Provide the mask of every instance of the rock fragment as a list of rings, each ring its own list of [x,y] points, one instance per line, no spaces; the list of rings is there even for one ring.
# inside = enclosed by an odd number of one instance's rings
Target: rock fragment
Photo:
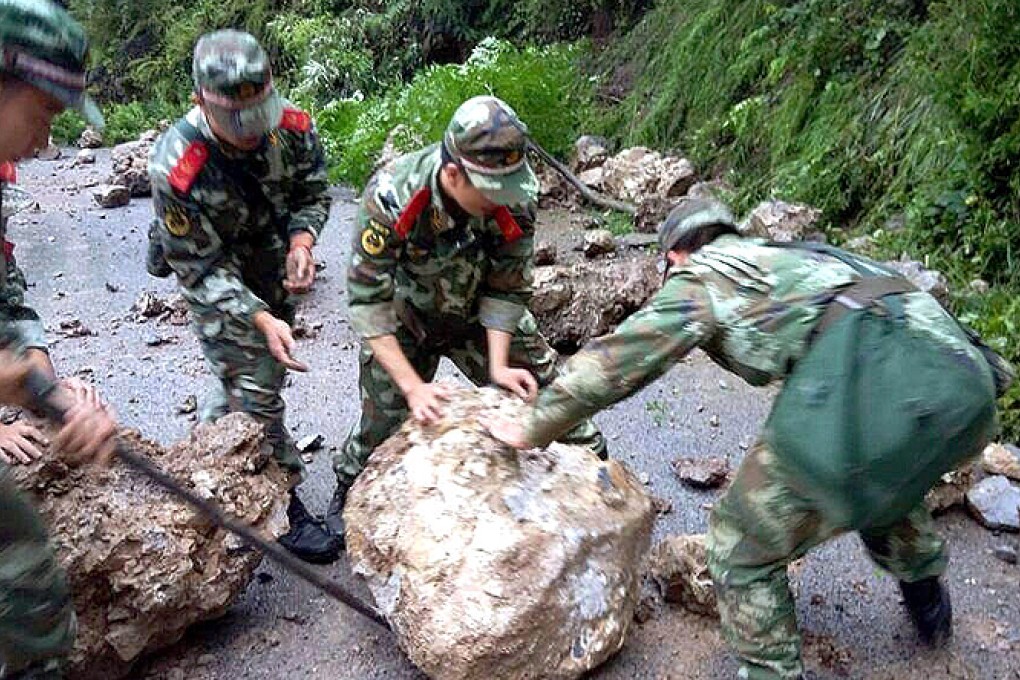
[[[966,497],[968,510],[987,529],[1015,532],[1020,531],[1020,490],[1013,486],[1005,476],[994,476],[984,479],[967,492]]]
[[[127,186],[116,184],[106,184],[96,187],[93,191],[93,197],[96,203],[101,207],[109,209],[126,206],[130,203],[131,194]]]
[[[676,475],[684,484],[696,489],[713,489],[725,484],[730,474],[730,468],[726,459],[718,457],[699,457],[697,458],[679,458],[673,462],[673,468]]]

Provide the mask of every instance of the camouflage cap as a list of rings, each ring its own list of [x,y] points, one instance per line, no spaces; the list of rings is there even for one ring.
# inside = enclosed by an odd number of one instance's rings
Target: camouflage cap
[[[454,114],[444,136],[444,145],[451,156],[464,170],[472,184],[495,204],[505,206],[524,205],[537,199],[539,183],[527,160],[529,139],[526,126],[506,103],[493,96],[479,96],[464,102]]]
[[[717,224],[736,226],[734,218],[729,208],[724,204],[716,200],[707,198],[685,198],[672,210],[664,221],[658,226],[658,236],[660,248],[664,253],[673,249],[684,234],[706,226]]]
[[[215,117],[218,123],[239,137],[254,137],[263,135],[279,125],[283,114],[283,103],[273,84],[272,71],[268,56],[255,38],[247,33],[234,30],[221,30],[202,36],[196,45],[193,60],[193,77],[195,88],[203,103],[207,113]]]
[[[59,100],[65,107],[76,109],[94,126],[103,127],[103,117],[95,103],[85,94],[88,45],[83,28],[63,8],[49,0],[0,0],[0,71],[14,76]]]

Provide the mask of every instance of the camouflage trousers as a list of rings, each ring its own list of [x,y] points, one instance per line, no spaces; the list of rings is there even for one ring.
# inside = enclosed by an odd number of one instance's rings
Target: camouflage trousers
[[[723,635],[742,660],[739,677],[751,680],[795,679],[803,673],[794,604],[787,577],[787,564],[805,555],[813,547],[849,529],[831,524],[796,488],[796,480],[790,479],[777,463],[776,454],[760,441],[747,455],[724,498],[713,509],[707,542],[709,569],[715,583]],[[873,560],[901,581],[912,582],[944,573],[947,561],[943,540],[936,534],[931,516],[922,504],[892,527],[860,534]]]
[[[407,418],[409,409],[401,391],[365,343],[361,349],[359,379],[362,411],[360,421],[352,427],[343,446],[332,462],[340,485],[349,486],[363,468],[372,451],[395,431]],[[424,346],[402,325],[398,327],[396,336],[405,355],[423,380],[431,381],[436,373],[440,359],[446,355],[473,384],[480,386],[489,383],[486,331],[480,324],[472,324],[458,342],[448,344],[440,348]],[[509,366],[528,369],[543,388],[555,379],[557,354],[539,333],[533,315],[526,313],[511,341],[509,353]],[[588,447],[601,456],[605,456],[606,444],[604,437],[590,420],[585,420],[562,437],[559,441]]]
[[[213,421],[230,412],[238,411],[246,413],[265,425],[266,439],[273,447],[274,456],[285,468],[294,472],[302,472],[303,465],[285,425],[285,404],[281,394],[286,376],[286,369],[270,354],[264,335],[249,323],[239,321],[215,309],[197,309],[192,306],[195,326],[203,353],[218,383],[204,399],[200,415],[203,422]],[[289,323],[293,323],[293,308],[287,307],[271,310],[274,315]]]
[[[8,469],[0,465],[0,678],[56,679],[63,677],[62,669],[73,645],[76,631],[76,621],[69,590],[63,571],[58,565],[40,516],[16,487]]]

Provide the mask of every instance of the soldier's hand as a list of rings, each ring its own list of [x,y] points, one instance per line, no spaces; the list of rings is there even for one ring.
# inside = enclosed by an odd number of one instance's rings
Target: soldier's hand
[[[60,381],[60,386],[66,390],[70,395],[74,404],[83,403],[97,409],[109,410],[110,408],[106,401],[101,397],[96,387],[77,378],[66,378]]]
[[[285,289],[292,294],[299,294],[308,292],[311,288],[314,281],[316,271],[314,258],[309,247],[302,245],[297,245],[290,248],[286,261],[286,269],[287,277],[283,284]]]
[[[115,452],[117,425],[106,409],[95,407],[87,403],[77,402],[66,412],[63,424],[53,443],[55,449],[71,462],[77,464],[91,461],[103,465],[108,465]]]
[[[504,388],[529,403],[534,400],[538,392],[538,384],[533,375],[527,369],[504,367],[492,369],[491,378],[494,384]]]
[[[17,421],[10,425],[0,424],[0,460],[9,465],[18,464],[27,464],[42,457],[43,453],[39,446],[47,446],[48,442],[40,430],[27,422]]]
[[[266,338],[268,348],[271,354],[277,361],[288,369],[300,372],[306,372],[308,367],[293,356],[294,349],[296,344],[290,327],[287,323],[265,311],[260,311],[255,315],[254,324],[257,329],[263,333]]]
[[[534,444],[528,441],[524,427],[518,422],[499,415],[480,416],[479,422],[495,439],[515,449],[524,449],[533,448]]]
[[[408,391],[404,396],[415,419],[426,425],[435,424],[442,416],[442,402],[448,399],[450,392],[449,387],[440,383],[428,383],[422,382]]]

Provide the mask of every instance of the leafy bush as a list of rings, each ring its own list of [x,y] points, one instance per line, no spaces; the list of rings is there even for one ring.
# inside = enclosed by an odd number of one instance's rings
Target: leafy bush
[[[397,148],[403,150],[440,139],[454,111],[465,99],[482,94],[492,94],[508,102],[528,126],[535,139],[555,155],[567,153],[590,104],[590,88],[584,79],[579,78],[574,67],[580,48],[567,46],[518,49],[507,43],[490,39],[482,42],[463,65],[432,66],[418,74],[408,86],[395,88],[382,96],[339,100],[316,112],[317,123],[333,162],[332,176],[334,180],[360,185],[367,179],[377,156],[392,129],[402,124],[402,133],[395,141]]]
[[[51,135],[57,144],[66,145],[73,145],[78,141],[82,133],[86,127],[86,122],[76,111],[68,110],[54,117],[51,127]]]

